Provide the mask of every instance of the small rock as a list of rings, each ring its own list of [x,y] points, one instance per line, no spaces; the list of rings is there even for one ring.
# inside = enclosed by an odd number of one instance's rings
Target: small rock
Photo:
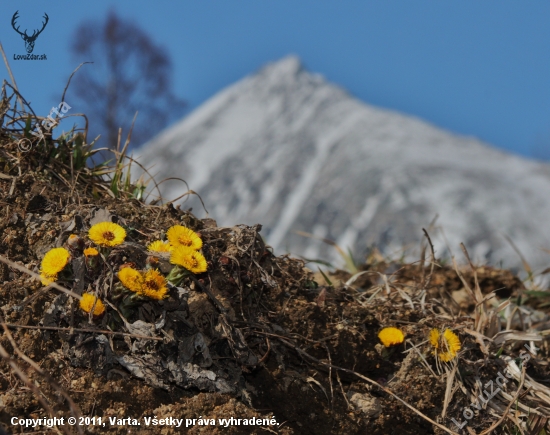
[[[375,349],[378,354],[382,356],[386,349],[385,348],[382,344],[378,343],[375,345]]]
[[[367,394],[363,394],[349,391],[347,395],[350,401],[355,407],[358,410],[365,414],[366,416],[375,418],[379,416],[382,410],[382,408],[379,399],[373,397]]]

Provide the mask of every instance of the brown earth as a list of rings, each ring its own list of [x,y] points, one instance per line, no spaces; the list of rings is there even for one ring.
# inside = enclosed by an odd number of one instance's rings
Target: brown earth
[[[431,273],[429,267],[370,260],[360,268],[365,272],[350,286],[343,285],[352,275],[342,270],[330,275],[335,288],[309,271],[301,260],[274,256],[258,234],[261,226],[218,228],[213,220],[197,220],[191,212],[168,206],[149,206],[139,201],[99,195],[87,186],[60,182],[70,173],[53,174],[44,167],[27,166],[20,175],[5,154],[0,162],[0,239],[0,254],[36,272],[45,253],[52,247],[65,246],[70,233],[86,238],[91,219],[103,213],[127,228],[129,245],[111,252],[105,261],[113,271],[128,260],[144,268],[147,255],[130,244],[143,246],[160,237],[172,224],[186,225],[201,234],[209,271],[197,276],[198,282],[186,278],[181,286],[187,293],[185,301],[172,291],[168,299],[143,305],[130,320],[156,322],[161,312],[178,313],[162,330],[165,335],[146,351],[167,360],[185,337],[205,336],[211,359],[208,366],[197,352],[190,361],[227,379],[234,390],[224,393],[207,384],[168,382],[166,372],[159,372],[157,385],[151,375],[138,376],[115,362],[106,363],[94,340],[100,332],[77,332],[69,328],[87,328],[105,331],[116,317],[111,310],[101,319],[91,320],[68,298],[63,299],[55,289],[43,290],[42,284],[26,274],[0,263],[0,314],[8,327],[0,340],[9,356],[0,361],[0,422],[8,433],[77,433],[70,426],[26,428],[10,424],[11,418],[38,418],[47,416],[45,402],[58,417],[85,416],[102,418],[101,425],[82,425],[83,433],[212,434],[440,434],[444,432],[388,394],[384,387],[431,419],[455,431],[451,418],[463,420],[462,410],[469,402],[462,391],[456,390],[445,417],[441,417],[447,378],[437,374],[435,359],[426,341],[431,327],[452,327],[462,340],[464,367],[492,367],[482,378],[491,378],[494,367],[472,336],[463,331],[474,327],[470,314],[474,304],[454,269],[438,265]],[[484,267],[476,269],[483,294],[496,290],[498,299],[516,297],[525,290],[522,282],[508,271]],[[419,346],[415,352],[409,344],[385,349],[376,335],[385,326],[399,326],[409,341]],[[543,383],[549,378],[547,340],[537,361],[529,367],[529,374]],[[130,349],[147,341],[111,335],[111,351],[118,356],[131,353]],[[487,411],[481,411],[460,433],[485,430],[497,419]],[[145,426],[144,417],[190,419],[189,427]],[[218,419],[274,419],[277,424],[219,426]],[[141,426],[111,425],[108,417],[139,419]],[[48,308],[60,307],[61,313],[48,324],[62,330],[44,329]],[[58,281],[66,287],[82,292],[81,284],[68,278]],[[494,433],[512,433],[511,424],[502,424]],[[22,161],[34,158],[31,153],[11,153]],[[465,280],[474,287],[473,272],[464,269]],[[35,361],[43,373],[34,370],[25,356]],[[214,418],[216,426],[200,424]],[[91,286],[91,278],[82,278]]]

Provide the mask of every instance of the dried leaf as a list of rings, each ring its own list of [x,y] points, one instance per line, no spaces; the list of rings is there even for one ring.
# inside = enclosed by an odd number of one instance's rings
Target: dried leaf
[[[323,308],[325,305],[326,293],[326,288],[323,288],[320,292],[317,298],[316,302],[318,307]]]
[[[112,215],[108,210],[104,209],[100,209],[98,210],[97,210],[93,217],[90,221],[90,225],[92,226],[102,222],[112,222]]]
[[[445,395],[444,400],[443,408],[441,416],[445,418],[448,406],[452,398],[453,385],[458,366],[455,364],[450,372],[447,373],[447,378]]]

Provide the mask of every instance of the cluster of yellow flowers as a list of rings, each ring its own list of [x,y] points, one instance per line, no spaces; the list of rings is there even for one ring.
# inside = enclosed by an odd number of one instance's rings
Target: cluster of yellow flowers
[[[166,234],[168,241],[164,241],[158,240],[153,242],[148,246],[148,250],[152,252],[157,252],[161,253],[166,252],[170,253],[170,262],[175,265],[181,266],[193,273],[204,273],[207,269],[207,263],[205,258],[199,251],[202,246],[202,240],[195,232],[190,229],[180,225],[176,225],[169,228]]]
[[[207,271],[207,261],[199,250],[202,248],[202,241],[198,234],[188,228],[176,224],[167,230],[167,241],[157,240],[148,245],[148,250],[153,253],[169,253],[171,263],[192,273],[201,273]],[[158,300],[165,298],[168,292],[166,279],[157,269],[151,269],[140,271],[133,268],[122,266],[117,275],[120,281],[125,288],[139,295]],[[40,274],[42,283],[47,285],[57,280],[59,274],[64,270],[71,259],[71,253],[79,252],[84,246],[84,242],[77,235],[70,235],[68,241],[69,250],[63,247],[54,248],[47,252],[41,262]],[[111,222],[102,222],[92,226],[89,230],[88,237],[97,247],[106,249],[121,245],[126,238],[126,230],[121,226]],[[84,293],[80,301],[80,308],[88,313],[93,310],[94,315],[101,315],[106,310],[103,302],[91,293]],[[95,247],[86,247],[82,252],[85,258],[86,266],[92,269],[98,264],[100,253]]]
[[[434,349],[435,356],[444,362],[448,362],[455,358],[461,347],[460,339],[455,333],[448,329],[444,330],[442,334],[439,329],[435,328],[430,331],[429,338],[430,343]],[[389,347],[401,344],[404,340],[404,334],[400,329],[393,327],[382,328],[378,335],[380,340],[385,347]]]
[[[165,297],[168,290],[166,284],[166,279],[158,270],[152,269],[142,272],[130,267],[123,267],[118,273],[118,277],[122,284],[128,289],[140,295],[146,296],[153,299],[159,300]]]
[[[54,248],[47,252],[42,260],[40,269],[41,281],[45,286],[57,280],[59,273],[65,269],[71,258],[71,252],[62,246],[58,248]],[[88,234],[90,240],[100,247],[112,247],[123,243],[126,237],[126,232],[124,228],[117,224],[110,222],[101,222],[91,227]],[[93,315],[97,316],[104,313],[105,307],[102,301],[95,295],[91,293],[84,293],[81,298],[79,305],[82,310],[88,313],[93,309]],[[93,266],[96,262],[100,252],[94,247],[87,247],[83,252],[88,266]],[[69,247],[73,253],[78,249],[83,248],[83,242],[77,235],[71,234],[67,242]]]

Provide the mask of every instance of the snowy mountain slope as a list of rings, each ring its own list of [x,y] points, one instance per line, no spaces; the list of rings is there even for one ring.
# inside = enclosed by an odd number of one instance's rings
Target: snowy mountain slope
[[[459,243],[464,242],[475,259],[509,267],[521,266],[521,262],[502,235],[509,235],[534,266],[544,267],[550,258],[539,247],[550,248],[550,171],[546,165],[501,152],[474,139],[454,135],[413,117],[370,106],[353,98],[340,88],[304,70],[297,58],[287,57],[266,67],[220,92],[190,115],[146,144],[138,153],[142,162],[161,178],[172,176],[185,178],[192,189],[200,193],[211,215],[222,225],[263,223],[266,240],[278,250],[288,250],[296,255],[327,258],[334,255],[333,249],[319,241],[295,235],[294,231],[299,230],[330,238],[363,254],[374,243],[388,253],[419,241],[425,228],[438,213],[437,226],[442,227],[454,253],[459,254]],[[183,186],[172,183],[162,193],[169,198],[181,195]],[[432,236],[439,254],[446,250],[442,232],[434,231]],[[197,202],[192,202],[196,213],[201,209]]]

